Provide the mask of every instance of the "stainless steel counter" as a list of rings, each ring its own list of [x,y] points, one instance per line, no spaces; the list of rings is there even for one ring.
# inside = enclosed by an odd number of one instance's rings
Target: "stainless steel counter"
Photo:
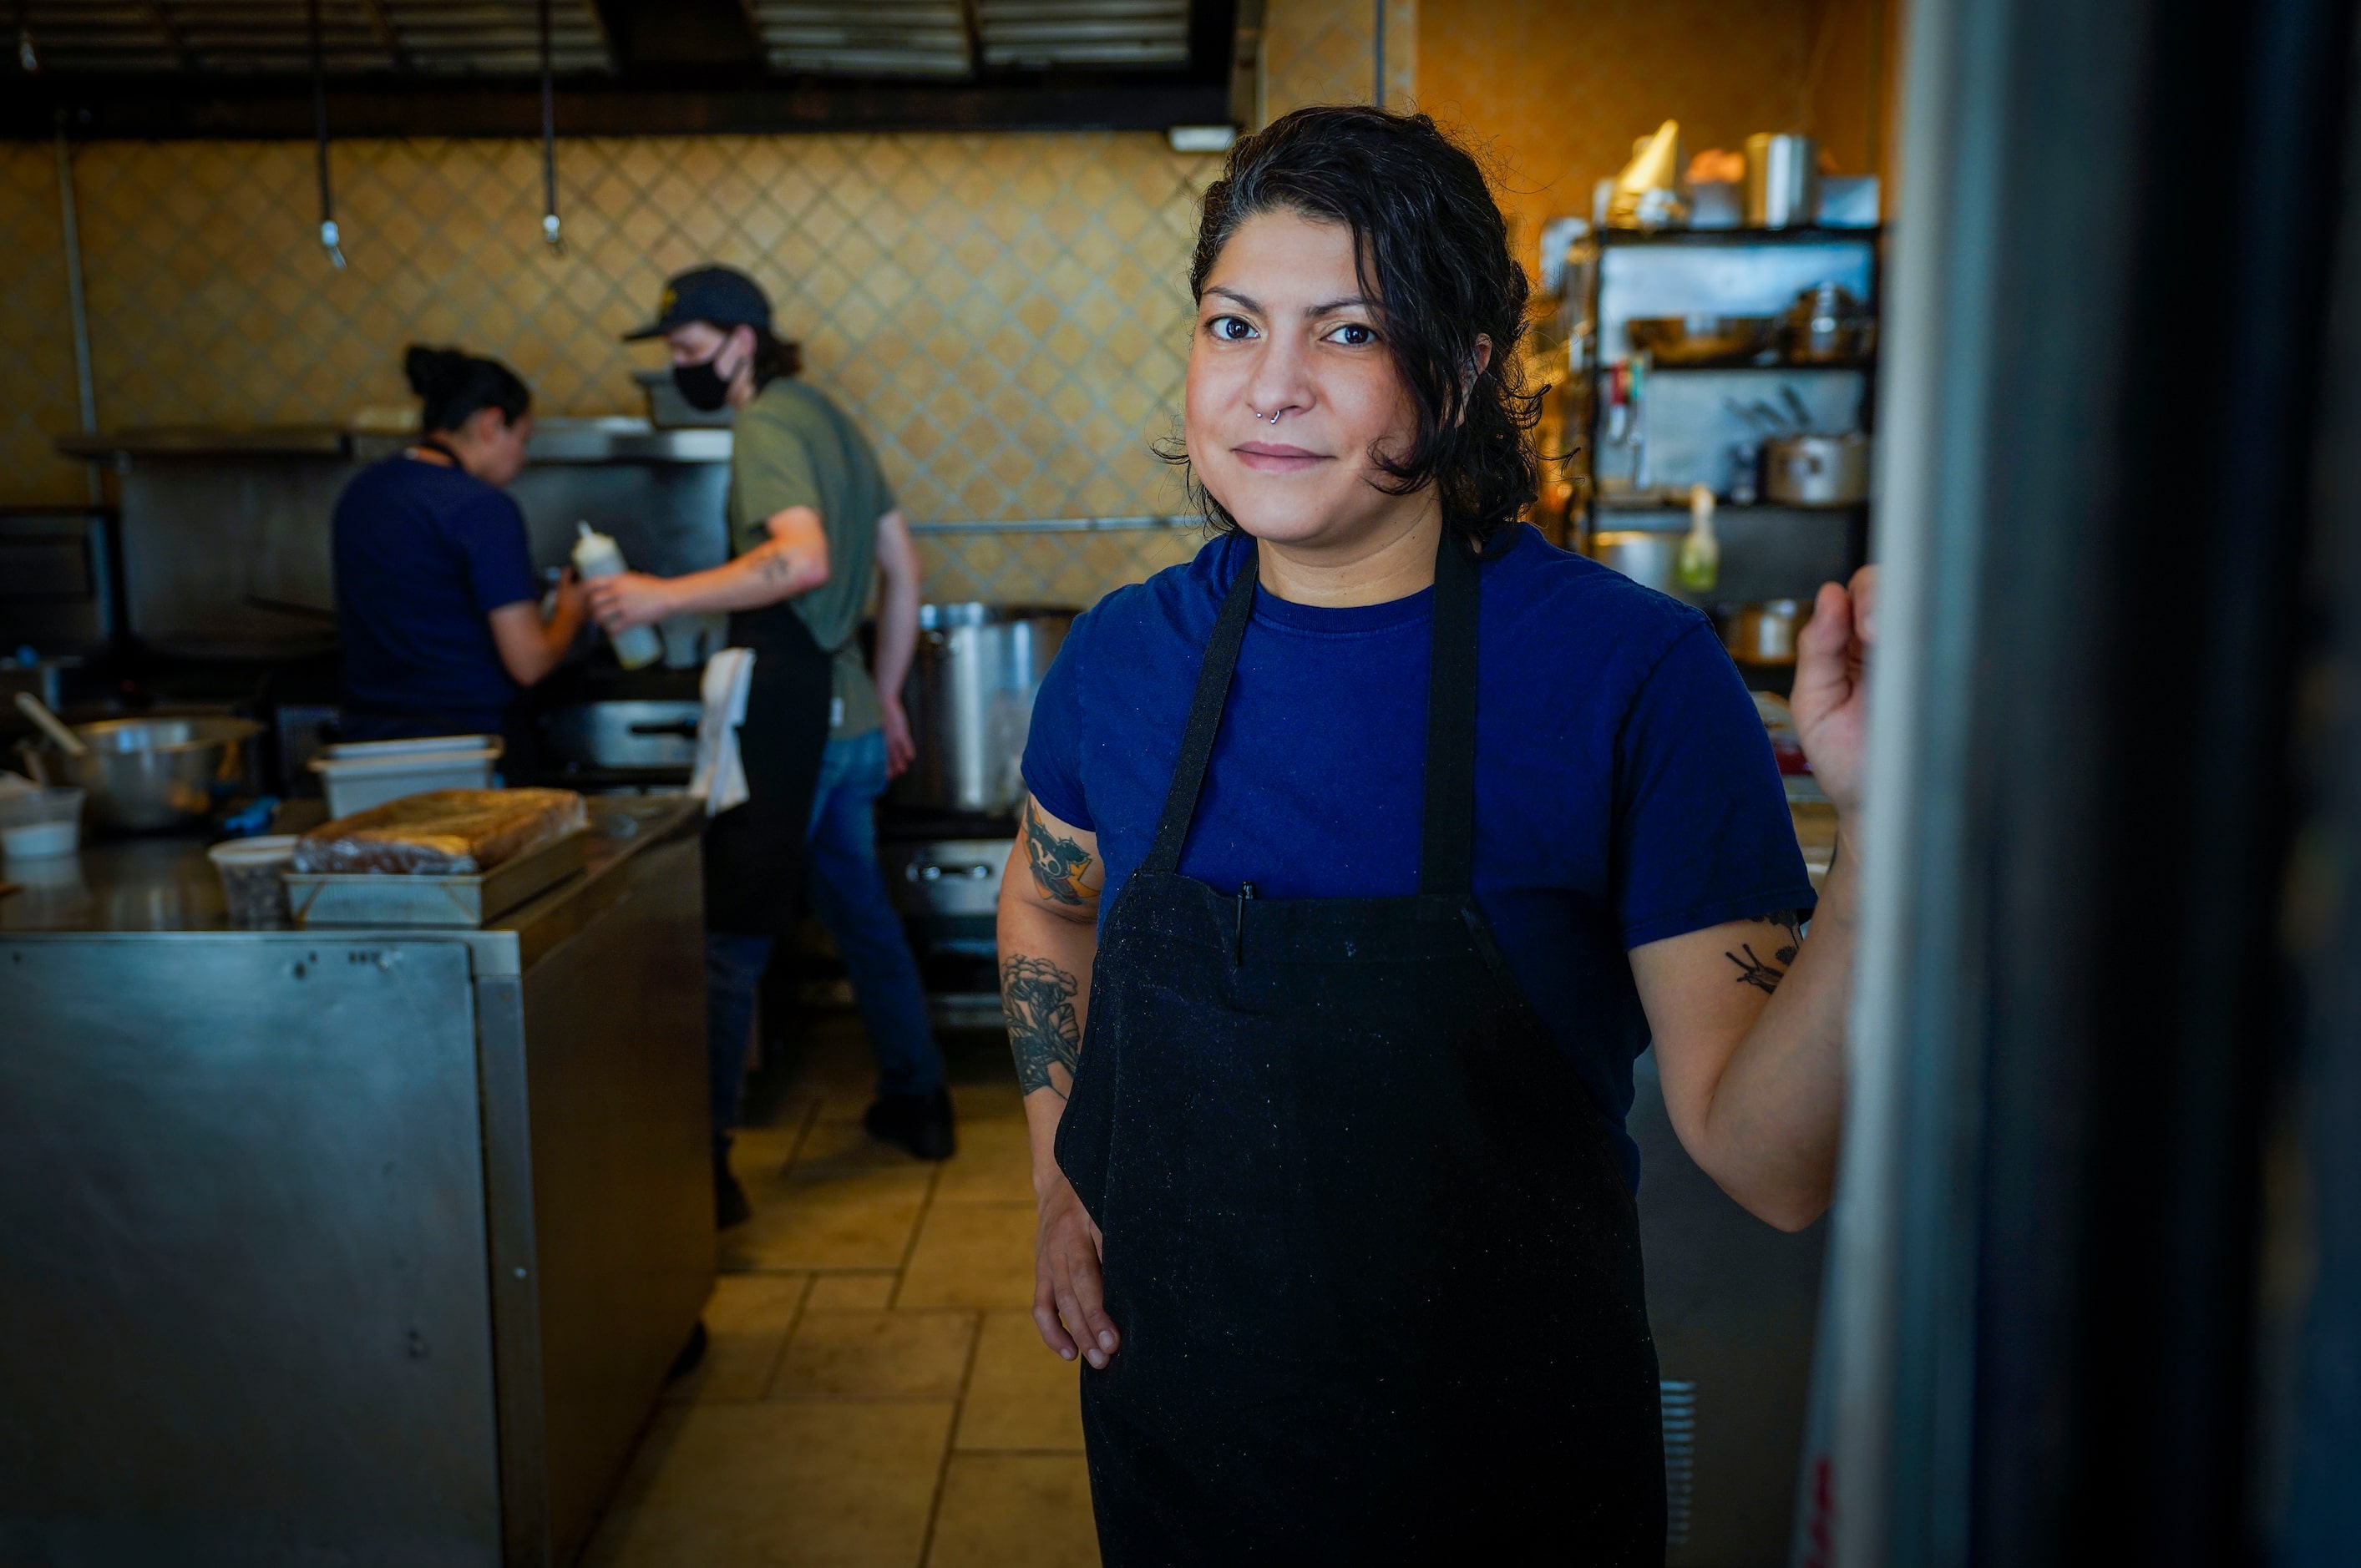
[[[8,1236],[10,1279],[0,1310],[0,1562],[551,1563],[572,1560],[710,1290],[715,1260],[706,1113],[697,809],[682,799],[596,800],[589,869],[486,930],[228,932],[203,845],[189,839],[104,843],[0,905],[0,1235]]]
[[[24,892],[0,900],[0,937],[214,935],[239,942],[299,946],[322,937],[432,938],[468,948],[475,973],[515,975],[605,907],[619,890],[611,878],[635,856],[686,838],[693,842],[703,823],[697,806],[681,795],[588,796],[590,830],[583,875],[565,882],[479,930],[344,927],[332,931],[229,931],[219,882],[202,839],[186,835],[87,840],[80,855],[55,861],[8,861],[5,879],[21,884]]]

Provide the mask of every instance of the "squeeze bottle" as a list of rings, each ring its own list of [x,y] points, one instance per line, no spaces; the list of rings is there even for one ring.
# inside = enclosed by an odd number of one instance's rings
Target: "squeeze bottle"
[[[1690,496],[1691,529],[1683,540],[1677,559],[1676,575],[1681,585],[1695,592],[1710,592],[1718,584],[1719,548],[1713,526],[1716,499],[1710,488],[1701,483],[1691,486]]]
[[[586,581],[619,574],[627,569],[621,552],[612,537],[593,530],[586,521],[577,521],[578,538],[571,555],[578,575]],[[611,635],[610,640],[620,663],[627,669],[638,669],[655,662],[662,654],[662,641],[653,626],[639,626]]]

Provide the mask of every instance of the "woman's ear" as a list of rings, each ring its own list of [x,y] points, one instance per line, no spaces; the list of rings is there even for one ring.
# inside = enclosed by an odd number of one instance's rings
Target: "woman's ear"
[[[469,414],[464,422],[463,436],[471,444],[480,446],[496,440],[507,432],[510,422],[499,408],[485,406]]]
[[[1467,402],[1472,397],[1474,386],[1488,367],[1492,352],[1492,341],[1488,334],[1479,334],[1476,342],[1469,367],[1463,378],[1460,392],[1460,405],[1456,423],[1464,425]]]

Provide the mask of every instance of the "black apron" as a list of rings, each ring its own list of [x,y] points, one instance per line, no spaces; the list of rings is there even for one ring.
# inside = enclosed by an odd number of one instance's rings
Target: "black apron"
[[[1448,543],[1438,556],[1420,891],[1409,897],[1275,900],[1217,891],[1177,872],[1254,600],[1257,564],[1248,552],[1211,638],[1156,841],[1106,919],[1095,963],[1085,1045],[1056,1142],[1057,1159],[1104,1234],[1107,1310],[1124,1337],[1107,1369],[1082,1368],[1082,1414],[1103,1558],[1109,1564],[1420,1564],[1472,1561],[1662,1565],[1666,1521],[1657,1370],[1645,1310],[1636,1210],[1600,1115],[1509,974],[1472,895],[1477,565]]]
[[[787,935],[796,916],[813,795],[830,727],[833,660],[817,643],[793,606],[781,603],[730,616],[730,646],[751,649],[755,655],[739,743],[750,799],[711,818],[705,833],[705,907],[708,930],[777,938]]]

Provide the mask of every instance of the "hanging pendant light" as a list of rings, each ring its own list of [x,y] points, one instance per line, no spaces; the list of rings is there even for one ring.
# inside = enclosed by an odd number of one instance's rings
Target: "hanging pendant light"
[[[541,61],[543,166],[544,191],[544,214],[542,220],[543,239],[555,255],[565,255],[558,207],[554,126],[553,0],[539,0],[539,33]]]
[[[348,265],[340,247],[340,234],[334,216],[331,180],[321,0],[308,0],[308,16],[314,94],[317,180],[321,209],[320,239],[335,269],[343,269]]]

